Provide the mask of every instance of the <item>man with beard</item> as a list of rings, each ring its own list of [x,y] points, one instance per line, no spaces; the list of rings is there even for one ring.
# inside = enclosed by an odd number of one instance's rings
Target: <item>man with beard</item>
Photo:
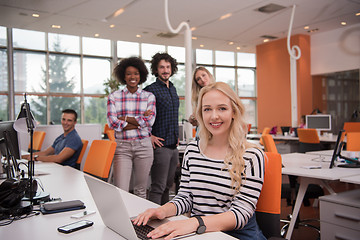
[[[157,53],[152,57],[151,64],[151,72],[156,77],[156,81],[143,89],[153,93],[156,98],[156,111],[157,113],[155,122],[152,128],[152,143],[154,150],[154,159],[151,171],[151,186],[149,196],[149,200],[161,205],[169,201],[169,191],[174,181],[175,172],[179,161],[177,146],[178,144],[179,130],[178,126],[179,104],[179,99],[175,88],[173,84],[169,79],[177,72],[177,61],[167,53]]]

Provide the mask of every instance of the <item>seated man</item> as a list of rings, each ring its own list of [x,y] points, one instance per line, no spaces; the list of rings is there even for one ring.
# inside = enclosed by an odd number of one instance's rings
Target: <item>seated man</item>
[[[74,110],[70,109],[66,109],[62,111],[61,123],[64,131],[64,133],[57,137],[52,145],[45,150],[40,152],[36,152],[33,156],[35,161],[54,162],[58,163],[62,165],[67,165],[73,167],[75,167],[78,158],[82,148],[82,142],[80,137],[75,129],[75,125],[77,121],[77,114]],[[23,155],[22,158],[30,160],[30,155]]]

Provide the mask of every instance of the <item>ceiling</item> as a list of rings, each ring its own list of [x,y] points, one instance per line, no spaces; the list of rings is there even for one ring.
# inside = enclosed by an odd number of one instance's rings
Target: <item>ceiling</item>
[[[176,28],[183,21],[187,21],[191,28],[195,27],[191,35],[198,38],[192,41],[193,48],[199,48],[202,43],[204,49],[211,49],[229,51],[255,52],[255,46],[262,43],[265,35],[284,39],[287,35],[292,9],[292,5],[296,3],[296,8],[293,26],[292,34],[315,34],[343,27],[339,22],[344,21],[349,25],[360,23],[360,16],[354,15],[360,11],[360,0],[169,0],[169,16],[172,27]],[[0,0],[0,25],[8,27],[26,29],[81,36],[92,37],[99,33],[99,38],[170,45],[175,46],[184,46],[183,30],[176,36],[170,37],[158,37],[159,33],[169,33],[165,21],[164,0]],[[280,5],[286,8],[273,13],[263,13],[256,10],[270,3]],[[114,11],[124,7],[124,12],[117,17],[113,17]],[[233,16],[219,21],[220,17],[229,13]],[[60,25],[60,29],[51,28],[53,24]],[[38,18],[32,17],[33,12],[39,14]],[[311,29],[318,29],[314,32],[308,33]],[[309,30],[305,30],[303,26],[309,26]],[[116,25],[112,28],[108,27],[112,24]],[[141,34],[141,38],[135,36]],[[229,42],[234,42],[230,46]]]

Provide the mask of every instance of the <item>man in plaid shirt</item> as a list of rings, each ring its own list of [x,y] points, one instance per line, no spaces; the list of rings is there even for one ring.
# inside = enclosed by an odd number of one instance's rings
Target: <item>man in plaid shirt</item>
[[[156,117],[155,122],[152,128],[152,143],[154,150],[154,159],[151,171],[151,187],[148,199],[161,205],[169,201],[169,191],[174,181],[175,173],[179,160],[178,151],[177,149],[179,133],[178,123],[179,107],[179,98],[173,83],[169,81],[170,77],[177,72],[177,61],[167,53],[157,53],[152,57],[151,64],[151,72],[156,77],[156,81],[143,89],[153,93],[156,98]]]

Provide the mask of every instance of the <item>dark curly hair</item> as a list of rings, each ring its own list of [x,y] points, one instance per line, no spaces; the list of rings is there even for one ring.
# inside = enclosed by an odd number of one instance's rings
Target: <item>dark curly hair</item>
[[[157,53],[152,57],[151,64],[151,73],[156,77],[158,77],[158,65],[161,60],[165,60],[165,61],[170,63],[171,65],[171,75],[170,77],[174,75],[177,71],[178,70],[177,65],[178,64],[176,60],[167,53]]]
[[[126,85],[125,76],[125,72],[127,67],[131,66],[139,70],[140,76],[140,80],[139,84],[140,84],[144,83],[147,79],[148,73],[149,73],[146,67],[144,62],[141,58],[137,57],[131,57],[123,59],[122,59],[118,65],[114,68],[113,73],[114,76],[121,84]]]

